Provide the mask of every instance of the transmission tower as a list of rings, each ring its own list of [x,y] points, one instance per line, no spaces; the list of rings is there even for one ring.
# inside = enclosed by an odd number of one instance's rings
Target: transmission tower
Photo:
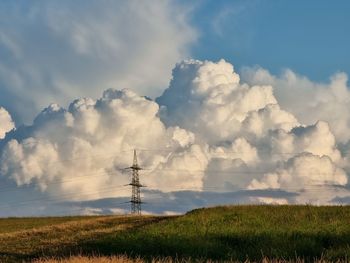
[[[138,165],[137,158],[136,150],[134,150],[133,165],[128,168],[132,170],[132,179],[131,183],[128,184],[132,186],[132,193],[130,203],[131,201],[131,212],[132,214],[141,215],[141,202],[142,204],[140,193],[140,188],[144,186],[140,184],[139,177],[139,171],[143,169]]]

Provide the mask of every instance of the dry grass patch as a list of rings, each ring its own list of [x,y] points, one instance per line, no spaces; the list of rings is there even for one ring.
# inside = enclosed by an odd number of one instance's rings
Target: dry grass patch
[[[7,261],[32,258],[43,256],[77,253],[82,250],[80,244],[86,242],[96,240],[102,238],[107,235],[112,234],[134,227],[150,223],[157,219],[157,217],[146,216],[144,217],[118,216],[107,216],[109,217],[94,218],[64,223],[56,225],[39,227],[29,230],[23,230],[0,234],[0,262]]]

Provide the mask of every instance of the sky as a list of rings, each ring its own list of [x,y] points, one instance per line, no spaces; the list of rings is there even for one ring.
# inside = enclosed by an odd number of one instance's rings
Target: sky
[[[284,204],[348,204],[350,199],[349,185],[350,163],[350,93],[348,79],[350,72],[349,35],[346,30],[350,22],[348,1],[271,1],[263,0],[241,1],[170,1],[55,0],[41,1],[1,0],[0,8],[0,216],[129,213],[130,188],[125,187],[131,176],[122,169],[131,165],[134,149],[137,149],[140,165],[146,168],[141,174],[141,179],[148,187],[141,193],[146,202],[143,213],[178,214],[198,207],[224,204],[261,203]]]
[[[220,0],[216,1],[200,1],[191,20],[196,27],[200,29],[199,41],[194,46],[192,55],[199,59],[217,60],[221,58],[225,58],[239,67],[246,66],[261,65],[276,75],[286,67],[315,81],[326,81],[334,72],[342,71],[349,73],[350,68],[348,47],[350,43],[350,39],[346,25],[350,23],[348,12],[350,5],[348,1],[337,1],[332,3],[326,0],[316,1],[270,1],[264,0],[242,1],[233,1]]]

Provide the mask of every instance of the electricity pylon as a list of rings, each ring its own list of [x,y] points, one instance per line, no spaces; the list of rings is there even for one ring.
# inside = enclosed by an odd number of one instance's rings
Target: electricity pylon
[[[141,202],[142,204],[140,193],[140,188],[144,186],[140,184],[139,177],[139,170],[143,169],[138,165],[137,158],[136,150],[134,150],[133,166],[129,167],[128,168],[132,170],[132,179],[131,183],[128,184],[132,186],[132,193],[130,203],[131,201],[131,212],[132,214],[141,215]]]

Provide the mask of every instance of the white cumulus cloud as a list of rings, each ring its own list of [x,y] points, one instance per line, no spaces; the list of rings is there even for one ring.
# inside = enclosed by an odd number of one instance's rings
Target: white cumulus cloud
[[[232,65],[223,60],[216,63],[208,61],[198,61],[190,60],[178,64],[173,71],[173,78],[169,87],[157,101],[163,108],[160,116],[167,125],[178,125],[193,132],[200,139],[207,142],[211,147],[209,153],[211,154],[204,181],[206,187],[214,186],[229,189],[241,189],[247,187],[251,189],[286,189],[290,187],[308,188],[311,183],[323,184],[327,182],[343,186],[347,184],[346,165],[337,145],[338,133],[333,134],[334,123],[329,124],[321,118],[309,119],[297,116],[298,110],[292,112],[274,96],[274,88],[281,92],[282,87],[275,87],[280,83],[273,81],[273,77],[264,72],[245,72],[245,79],[251,78],[242,82]],[[338,88],[334,91],[334,84],[328,89],[324,86],[324,93],[328,94],[342,91],[343,95],[347,94],[342,81],[338,81],[337,85],[344,88]],[[304,114],[316,116],[314,111],[318,111],[318,107],[309,109],[304,104]],[[301,102],[297,100],[294,106],[298,107]],[[300,175],[302,169],[305,169],[304,176]],[[328,110],[333,106],[327,104]],[[316,97],[322,96],[316,92]],[[312,103],[311,97],[307,103]],[[289,167],[283,170],[279,167]],[[306,202],[308,199],[298,199]],[[293,100],[288,100],[291,105]],[[312,170],[319,167],[317,171]]]
[[[350,89],[347,84],[348,80],[348,76],[344,73],[337,73],[332,76],[329,83],[320,83],[314,82],[303,76],[297,74],[290,70],[287,70],[279,76],[275,76],[263,68],[245,68],[242,73],[243,79],[252,85],[267,84],[274,86],[275,94],[281,106],[282,107],[292,113],[303,123],[308,124],[312,124],[320,120],[328,122],[338,141],[345,144],[350,138],[348,131],[350,127],[350,113],[349,109],[350,97]]]
[[[96,100],[88,98],[73,101],[67,110],[55,104],[50,105],[37,116],[32,126],[25,127],[28,131],[25,136],[10,140],[2,150],[1,165],[1,174],[15,180],[18,185],[35,184],[42,191],[48,191],[51,195],[59,194],[70,195],[71,199],[88,199],[109,196],[129,196],[129,189],[125,186],[130,180],[128,173],[122,169],[131,165],[132,159],[132,149],[136,148],[145,149],[157,148],[149,154],[141,152],[139,157],[141,164],[151,169],[150,175],[143,178],[144,183],[153,188],[163,188],[167,186],[166,190],[176,189],[182,180],[180,187],[186,186],[201,188],[202,182],[201,174],[196,173],[192,174],[191,170],[204,170],[206,165],[206,157],[200,147],[194,144],[194,134],[177,127],[166,128],[157,116],[159,107],[156,103],[138,95],[129,90],[107,90],[100,99]],[[172,169],[172,177],[160,176],[163,170]]]
[[[5,137],[6,133],[13,129],[14,128],[14,124],[10,115],[5,108],[1,107],[0,108],[0,139],[2,139]]]
[[[53,198],[62,196],[71,200],[87,200],[108,197],[128,198],[130,192],[124,185],[129,183],[131,176],[122,169],[131,165],[133,148],[139,149],[139,162],[147,170],[141,171],[141,181],[152,192],[172,192],[188,190],[206,192],[247,191],[252,193],[250,202],[287,203],[332,203],[335,198],[347,196],[349,159],[339,145],[345,137],[333,127],[338,124],[319,119],[314,121],[299,117],[298,112],[289,110],[274,93],[276,83],[271,81],[272,76],[266,77],[267,86],[263,83],[251,84],[241,80],[231,64],[223,60],[217,62],[186,60],[175,66],[170,84],[156,102],[129,89],[117,90],[108,88],[99,99],[87,98],[76,99],[66,108],[52,103],[35,118],[32,125],[19,127],[0,142],[1,160],[1,175],[21,187],[32,186],[39,192],[47,193]],[[286,197],[273,191],[277,190],[293,194]],[[316,108],[308,108],[311,116]],[[336,185],[341,191],[333,190]],[[329,89],[323,88],[328,95]]]
[[[276,99],[273,94],[273,87],[268,85],[250,86],[244,83],[240,83],[240,77],[234,70],[233,66],[222,59],[217,63],[206,61],[205,62],[192,60],[178,64],[173,71],[173,78],[168,89],[157,100],[158,103],[165,106],[162,116],[162,118],[168,125],[177,124],[200,135],[206,140],[213,142],[225,140],[233,140],[239,133],[248,132],[255,136],[260,136],[270,129],[282,127],[290,128],[296,126],[298,122],[292,114],[281,110]]]

